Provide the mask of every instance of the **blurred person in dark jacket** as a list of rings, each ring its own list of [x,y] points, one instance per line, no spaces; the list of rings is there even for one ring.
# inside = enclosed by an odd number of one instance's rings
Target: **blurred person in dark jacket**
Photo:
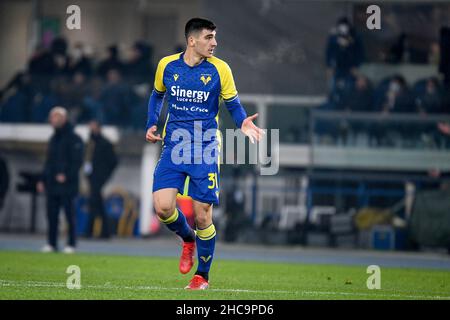
[[[352,97],[348,101],[347,106],[348,110],[352,111],[363,112],[368,112],[373,111],[373,89],[369,81],[366,77],[362,75],[358,75],[355,80],[354,87],[350,95]]]
[[[88,94],[90,85],[85,74],[79,71],[74,73],[71,83],[69,82],[64,93],[65,103],[69,113],[69,121],[72,123],[77,123],[83,120],[86,120],[86,108],[84,105],[84,99]]]
[[[331,30],[326,49],[326,64],[328,68],[328,72],[332,79],[334,80],[356,75],[356,70],[363,61],[364,55],[364,51],[362,43],[356,33],[348,18],[344,17],[338,20],[336,26]]]
[[[33,109],[33,100],[35,96],[35,89],[32,85],[30,75],[26,72],[18,72],[1,91],[0,96],[0,103],[4,94],[4,102],[0,104],[0,121],[9,122],[31,122]]]
[[[419,113],[423,115],[430,114],[436,114],[442,112],[442,99],[440,86],[437,78],[431,78],[427,79],[424,92],[420,92],[417,96],[415,100],[416,106]]]
[[[89,216],[88,229],[86,233],[87,238],[92,236],[96,218],[101,218],[102,224],[101,233],[100,237],[105,239],[110,237],[108,218],[105,209],[102,194],[102,188],[111,176],[118,163],[118,160],[112,144],[102,135],[100,122],[97,120],[92,120],[89,122],[90,132],[90,138],[86,147],[84,168],[84,172],[88,179],[89,183]]]
[[[414,96],[408,87],[405,79],[400,75],[395,75],[385,79],[379,83],[377,87],[374,91],[374,112],[381,112],[382,118],[380,119],[389,119],[387,118],[390,114],[397,113],[410,113],[414,112]],[[373,126],[373,132],[374,144],[386,146],[393,146],[401,142],[401,137],[411,137],[408,133],[411,129],[411,125],[404,122],[396,123],[383,121]]]
[[[367,77],[363,75],[357,75],[355,81],[354,85],[347,101],[346,110],[353,112],[373,112],[374,98],[373,89],[371,84]],[[361,121],[356,122],[350,122],[346,125],[348,125],[350,131],[357,135],[361,136],[371,136],[377,133],[368,122]]]
[[[102,122],[104,118],[102,100],[103,82],[99,76],[96,76],[91,79],[87,92],[87,93],[83,100],[83,104],[85,108],[85,115],[88,120],[93,118],[97,119]]]
[[[408,37],[406,33],[402,32],[397,39],[390,49],[389,52],[387,59],[387,62],[395,64],[404,63],[405,63],[409,62],[410,58],[410,42]]]
[[[87,46],[80,42],[75,44],[74,48],[71,53],[71,58],[69,61],[69,68],[72,75],[76,73],[82,73],[84,76],[89,77],[93,74],[93,63],[91,57],[91,49]]]
[[[389,85],[384,97],[384,100],[381,107],[381,111],[384,113],[390,113],[394,112],[405,113],[414,112],[414,102],[412,94],[409,89],[405,80],[402,76],[394,76],[390,81]]]
[[[31,76],[32,86],[38,90],[36,91],[48,92],[51,80],[57,78],[64,78],[70,75],[70,58],[67,52],[67,42],[65,38],[59,37],[52,41],[50,49],[46,49],[43,45],[39,45],[36,49],[28,63],[28,71]]]
[[[103,78],[106,78],[106,76],[109,70],[114,69],[118,70],[123,73],[124,65],[122,62],[119,58],[119,54],[118,49],[116,45],[111,45],[107,50],[108,54],[106,59],[101,61],[98,66],[97,70],[97,74]]]
[[[146,83],[153,83],[152,79],[148,76],[154,74],[152,62],[152,47],[144,42],[138,40],[132,47],[129,54],[129,58],[127,62],[124,67],[124,75],[127,81],[132,85]]]
[[[74,200],[78,192],[79,182],[79,171],[82,164],[83,152],[83,143],[81,139],[74,131],[72,125],[67,121],[67,110],[59,106],[53,108],[50,112],[49,121],[54,129],[54,133],[49,140],[45,165],[41,181],[37,185],[38,192],[46,192],[47,206],[48,230],[48,244],[42,248],[42,252],[53,252],[58,250],[57,242],[60,207],[64,208],[66,218],[68,226],[68,238],[67,245],[64,249],[63,253],[74,253],[76,245],[76,226]]]
[[[101,97],[102,111],[104,118],[106,124],[116,125],[124,127],[130,124],[134,95],[129,85],[123,81],[120,71],[116,69],[110,69],[107,74],[107,82],[103,90]]]

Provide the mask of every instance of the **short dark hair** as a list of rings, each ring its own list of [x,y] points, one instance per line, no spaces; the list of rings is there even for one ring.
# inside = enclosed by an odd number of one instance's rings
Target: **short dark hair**
[[[186,23],[185,30],[185,35],[186,41],[192,32],[197,32],[201,31],[205,29],[213,31],[216,29],[216,25],[213,22],[206,19],[200,18],[192,18]]]

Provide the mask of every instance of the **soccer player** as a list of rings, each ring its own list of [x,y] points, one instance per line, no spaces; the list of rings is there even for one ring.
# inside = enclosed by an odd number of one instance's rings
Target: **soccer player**
[[[146,140],[153,143],[162,141],[162,153],[154,171],[153,200],[156,213],[160,220],[183,240],[183,247],[178,269],[183,274],[189,273],[194,263],[194,252],[197,247],[198,265],[196,273],[185,289],[198,290],[208,289],[208,276],[214,254],[216,232],[212,219],[213,205],[219,202],[219,162],[220,134],[218,130],[219,100],[223,100],[236,125],[253,143],[260,140],[264,132],[253,123],[258,113],[248,117],[239,100],[231,70],[227,63],[213,56],[217,44],[216,37],[216,27],[213,22],[200,18],[193,18],[187,22],[185,29],[186,51],[162,58],[157,67],[153,91],[149,101]],[[180,209],[175,206],[177,193],[187,193],[193,200],[196,230],[190,227]],[[168,100],[168,111],[162,135],[157,134],[157,124],[165,95]],[[195,138],[199,131],[201,137],[212,130],[215,134],[204,141],[197,142]],[[180,133],[189,133],[191,141],[182,141],[184,151],[180,151]],[[203,157],[203,151],[214,149],[211,153],[215,161],[206,161]],[[181,153],[185,152],[182,157],[192,161],[178,161]],[[188,189],[184,190],[186,178]]]

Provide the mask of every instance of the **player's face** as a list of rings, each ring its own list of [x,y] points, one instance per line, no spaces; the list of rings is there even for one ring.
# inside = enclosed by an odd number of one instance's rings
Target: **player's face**
[[[209,58],[213,56],[215,47],[217,46],[217,42],[215,37],[216,35],[216,31],[206,30],[208,29],[203,29],[198,35],[195,39],[194,44],[194,48],[197,54],[204,57]]]

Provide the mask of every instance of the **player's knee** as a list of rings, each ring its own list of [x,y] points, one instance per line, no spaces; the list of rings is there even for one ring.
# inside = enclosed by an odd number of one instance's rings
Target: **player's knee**
[[[162,219],[166,219],[172,215],[175,209],[175,207],[173,204],[166,202],[155,201],[155,203],[154,205],[156,214]]]
[[[195,218],[196,227],[202,229],[207,227],[212,224],[212,218],[208,216],[210,215],[206,214],[197,214]]]

